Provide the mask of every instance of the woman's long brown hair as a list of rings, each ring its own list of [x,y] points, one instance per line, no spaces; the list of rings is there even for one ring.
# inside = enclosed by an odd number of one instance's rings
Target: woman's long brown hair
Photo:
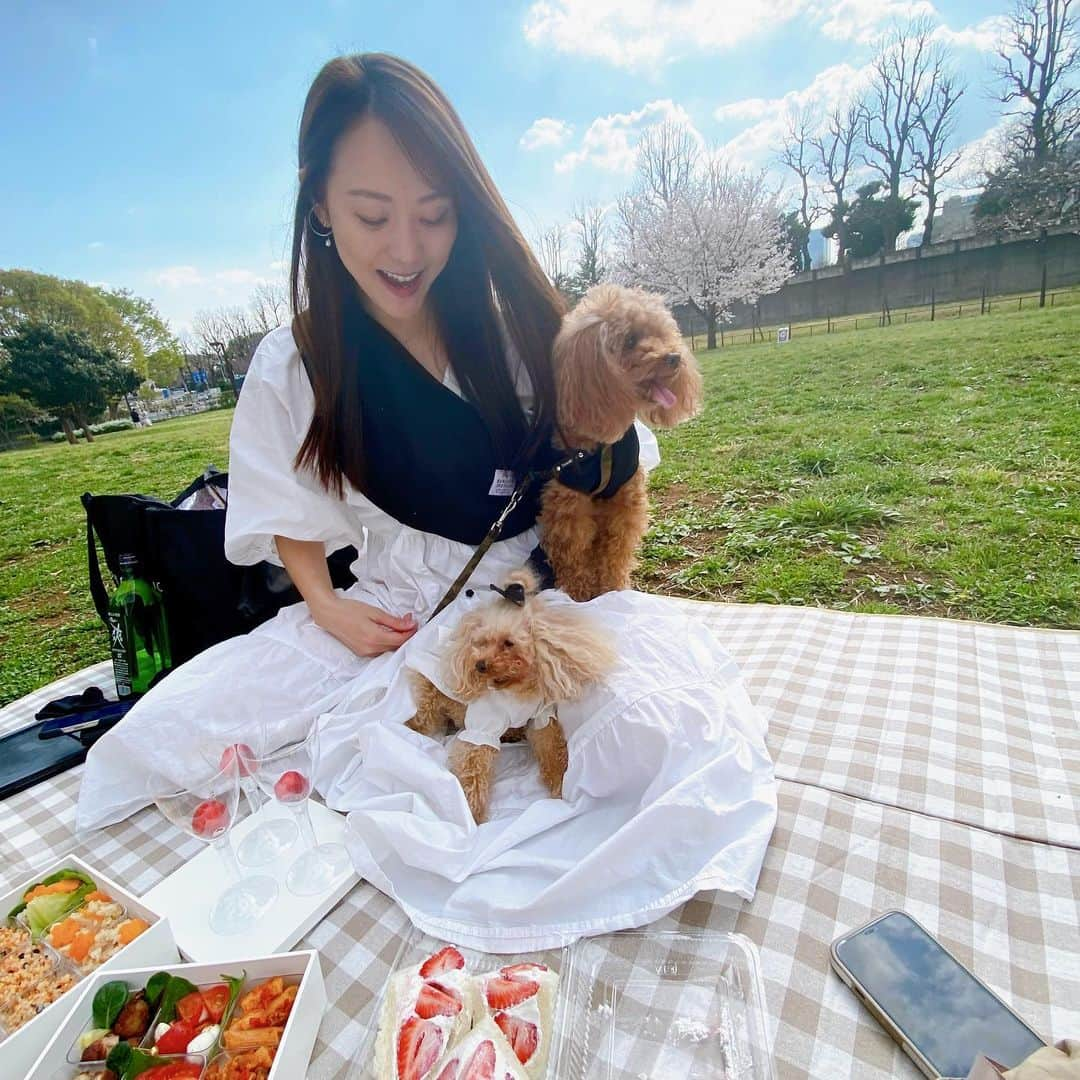
[[[428,294],[454,372],[465,395],[481,412],[502,462],[521,465],[548,436],[555,421],[555,393],[550,352],[565,306],[514,222],[451,104],[428,76],[407,62],[386,54],[370,53],[334,58],[322,68],[309,91],[302,116],[299,140],[299,190],[295,209],[290,279],[293,329],[314,394],[314,417],[295,459],[295,467],[310,467],[327,489],[342,495],[345,480],[364,491],[365,469],[359,388],[354,366],[365,359],[343,333],[345,309],[357,296],[358,288],[333,247],[326,247],[311,231],[309,212],[323,199],[336,141],[363,117],[375,116],[392,132],[416,170],[435,186],[452,194],[459,230],[448,261]],[[531,426],[523,414],[508,367],[499,327],[500,321],[527,369],[537,402]]]

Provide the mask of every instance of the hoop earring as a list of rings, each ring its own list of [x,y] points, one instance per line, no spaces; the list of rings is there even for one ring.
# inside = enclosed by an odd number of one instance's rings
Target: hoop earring
[[[330,248],[332,245],[332,229],[328,228],[325,232],[320,232],[317,226],[317,220],[314,216],[314,206],[309,212],[307,222],[309,228],[314,235],[325,242],[325,247]]]

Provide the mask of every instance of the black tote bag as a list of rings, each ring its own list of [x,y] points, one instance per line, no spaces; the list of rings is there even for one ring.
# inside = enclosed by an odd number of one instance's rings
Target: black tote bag
[[[143,495],[83,495],[81,500],[86,512],[88,568],[91,592],[98,615],[106,622],[109,597],[98,556],[99,543],[112,581],[119,581],[119,557],[128,552],[138,556],[141,575],[156,584],[162,594],[168,626],[174,667],[220,641],[250,631],[277,613],[279,609],[302,599],[284,569],[267,562],[239,567],[226,560],[224,549],[225,510],[228,476],[211,468],[170,502]],[[344,588],[356,581],[349,568],[357,552],[350,546],[334,553],[327,560],[333,586]],[[181,509],[184,503],[208,508]]]

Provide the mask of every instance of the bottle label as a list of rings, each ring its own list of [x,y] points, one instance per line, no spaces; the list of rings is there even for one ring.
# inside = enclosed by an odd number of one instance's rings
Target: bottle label
[[[128,661],[128,652],[121,614],[115,611],[108,611],[108,623],[110,638],[110,647],[114,671],[114,676],[118,697],[122,699],[131,696],[132,692],[130,667]]]

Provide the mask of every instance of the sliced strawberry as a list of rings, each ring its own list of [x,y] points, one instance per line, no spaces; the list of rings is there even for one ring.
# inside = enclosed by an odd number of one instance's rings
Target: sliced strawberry
[[[436,1015],[451,1016],[457,1015],[462,1010],[462,1003],[460,995],[454,990],[430,981],[422,986],[415,1009],[416,1015],[424,1019],[429,1019]]]
[[[487,981],[485,988],[487,1002],[492,1010],[502,1010],[514,1007],[533,996],[539,991],[539,984],[535,981],[523,979],[509,979],[495,976]]]
[[[538,1046],[538,1030],[535,1024],[503,1012],[499,1012],[494,1016],[494,1021],[506,1037],[520,1062],[524,1065],[531,1059]]]
[[[508,979],[530,978],[535,973],[545,973],[550,970],[545,965],[534,963],[521,963],[514,965],[508,966],[501,969],[501,974]]]
[[[414,1016],[405,1021],[399,1032],[397,1046],[397,1075],[400,1080],[421,1080],[434,1065],[442,1050],[443,1036],[438,1026],[429,1020],[423,1020]]]
[[[479,1044],[460,1076],[460,1080],[492,1080],[495,1074],[496,1051],[493,1043],[488,1039]]]
[[[426,979],[445,971],[463,969],[466,964],[462,955],[454,946],[447,946],[426,960],[419,971],[421,978]]]

